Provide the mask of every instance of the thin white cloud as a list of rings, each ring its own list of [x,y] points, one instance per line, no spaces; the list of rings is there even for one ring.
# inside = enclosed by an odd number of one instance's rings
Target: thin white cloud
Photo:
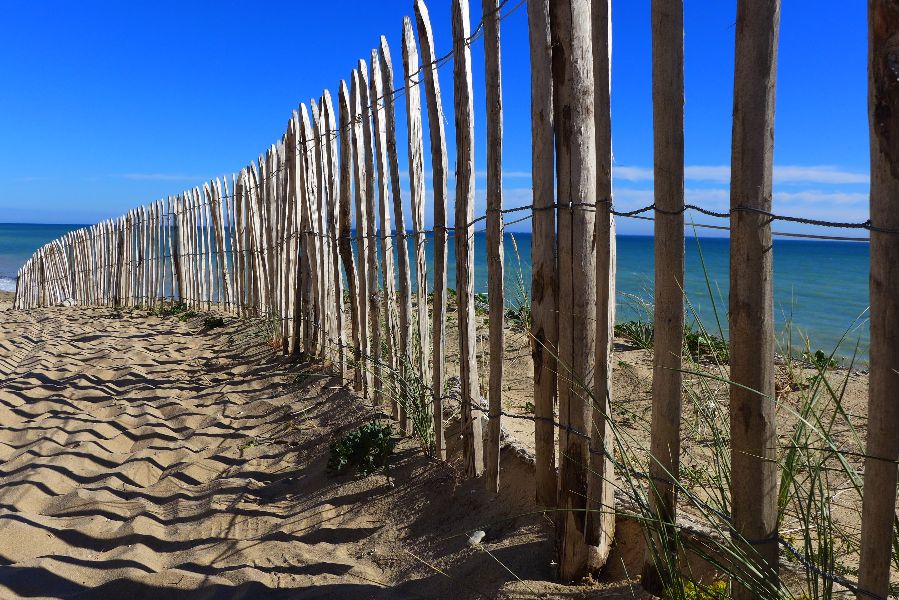
[[[204,181],[206,178],[202,176],[181,174],[161,173],[128,173],[121,176],[127,179],[142,181]]]
[[[867,184],[871,180],[868,173],[851,172],[832,166],[776,166],[774,173],[775,183],[790,183],[799,182],[829,184]]]
[[[870,197],[867,193],[855,192],[827,192],[816,190],[805,190],[796,192],[783,192],[775,191],[774,196],[774,201],[775,205],[780,203],[791,204],[796,203],[822,205],[822,206],[845,205],[857,205],[862,204],[866,206]]]
[[[820,165],[814,166],[774,165],[774,183],[808,183],[832,185],[837,184],[868,184],[870,179],[867,173],[851,171],[833,166]],[[730,167],[726,165],[687,165],[684,170],[686,180],[697,182],[728,183],[730,179]],[[649,167],[625,166],[615,166],[613,174],[616,179],[635,182],[653,181],[653,169]]]
[[[651,168],[630,166],[613,166],[613,178],[618,179],[636,182],[653,180],[653,169]]]

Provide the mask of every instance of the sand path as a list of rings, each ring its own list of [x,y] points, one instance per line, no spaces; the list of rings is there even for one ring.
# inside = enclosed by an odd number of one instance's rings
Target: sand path
[[[481,482],[462,483],[449,466],[426,459],[411,440],[401,442],[392,471],[396,487],[388,486],[383,475],[360,479],[326,475],[328,441],[338,432],[370,419],[373,411],[351,395],[336,378],[275,356],[245,322],[229,321],[227,327],[206,331],[198,318],[187,322],[126,311],[57,308],[28,312],[0,312],[0,597],[125,598],[387,598],[542,597],[564,588],[540,581],[517,582],[506,566],[527,581],[551,578],[551,524],[533,511],[531,477],[517,458],[504,455],[505,483],[501,502],[483,497]],[[466,545],[467,531],[486,529],[485,543],[477,549]],[[590,590],[565,588],[564,597],[578,597]],[[625,587],[614,586],[608,592],[630,596]]]

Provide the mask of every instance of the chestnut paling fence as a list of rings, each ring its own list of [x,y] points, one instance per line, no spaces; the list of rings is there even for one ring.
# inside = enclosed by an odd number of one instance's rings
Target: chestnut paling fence
[[[888,596],[896,498],[899,408],[889,391],[896,381],[899,261],[899,177],[889,140],[899,126],[877,118],[876,106],[899,108],[899,92],[889,85],[889,38],[899,30],[899,9],[877,0],[870,3],[872,163],[871,220],[864,223],[834,223],[774,215],[771,211],[772,148],[779,0],[738,0],[731,198],[731,211],[719,213],[683,203],[683,0],[652,1],[655,204],[627,213],[615,211],[611,203],[610,0],[527,0],[530,42],[533,204],[523,207],[503,207],[500,22],[526,2],[483,0],[483,20],[471,31],[468,0],[451,0],[453,51],[437,57],[427,6],[415,0],[414,17],[403,19],[401,87],[386,39],[339,84],[336,102],[329,92],[294,111],[280,140],[238,173],[73,232],[40,248],[20,270],[14,302],[18,310],[54,305],[147,306],[174,302],[270,320],[286,354],[301,352],[329,359],[342,375],[351,371],[355,389],[378,404],[389,402],[404,431],[411,430],[411,401],[431,411],[434,455],[446,459],[443,412],[446,371],[448,243],[455,249],[464,469],[469,476],[484,476],[489,491],[499,492],[500,422],[508,413],[502,409],[504,332],[504,215],[521,211],[532,222],[531,341],[532,346],[537,502],[557,510],[559,577],[570,581],[605,563],[614,534],[616,464],[610,427],[611,360],[615,310],[615,218],[654,213],[656,251],[652,443],[648,480],[654,482],[649,508],[664,522],[674,525],[681,436],[684,239],[684,211],[691,210],[730,219],[731,251],[730,297],[731,513],[727,519],[748,548],[761,578],[777,581],[779,545],[804,558],[778,534],[773,322],[771,222],[780,219],[870,231],[871,252],[871,362],[869,412],[880,415],[868,430],[858,584],[820,571],[862,598]],[[474,230],[483,221],[487,232],[489,336],[486,433],[481,431],[474,283]],[[487,128],[487,214],[474,218],[474,102],[470,45],[482,37],[484,45]],[[452,61],[455,156],[454,226],[448,226],[449,174],[439,67]],[[433,228],[426,232],[422,92],[429,126]],[[411,215],[404,214],[398,152],[406,152]],[[744,582],[734,584],[734,596],[748,598],[759,592]],[[408,136],[398,140],[395,114],[404,109]],[[642,577],[650,590],[659,572],[649,560]],[[427,235],[433,245],[432,288],[428,289]]]

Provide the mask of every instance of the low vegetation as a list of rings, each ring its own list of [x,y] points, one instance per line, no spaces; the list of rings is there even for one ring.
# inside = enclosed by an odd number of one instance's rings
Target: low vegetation
[[[330,454],[327,467],[331,473],[339,475],[353,472],[364,477],[381,470],[389,478],[389,460],[394,451],[397,441],[391,426],[376,419],[347,432],[330,445]]]

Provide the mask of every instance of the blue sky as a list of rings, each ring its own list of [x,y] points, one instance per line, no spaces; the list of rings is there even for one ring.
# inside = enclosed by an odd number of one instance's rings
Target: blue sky
[[[0,178],[0,222],[90,223],[240,169],[281,136],[293,108],[328,89],[334,93],[360,58],[368,59],[381,34],[387,36],[400,75],[402,16],[412,14],[411,1],[269,2],[113,2],[4,2],[4,35],[0,37]],[[788,0],[782,7],[775,143],[775,211],[786,214],[859,221],[867,219],[868,163],[866,100],[866,7],[861,0]],[[735,0],[688,1],[685,15],[687,200],[716,210],[728,206]],[[627,210],[652,202],[652,157],[649,0],[613,1],[613,134],[616,206]],[[526,8],[523,4],[502,22],[505,129],[506,206],[530,203],[529,71]],[[485,146],[482,45],[473,45],[477,167],[483,171]],[[451,50],[449,1],[429,2],[438,54]],[[453,170],[452,63],[440,70]],[[620,233],[649,233],[652,224],[621,218]],[[398,112],[401,168],[405,168],[405,121],[401,99]],[[483,175],[478,178],[478,213],[483,213]],[[811,231],[808,227],[778,223],[779,231]],[[480,19],[480,2],[472,3],[472,22]]]

